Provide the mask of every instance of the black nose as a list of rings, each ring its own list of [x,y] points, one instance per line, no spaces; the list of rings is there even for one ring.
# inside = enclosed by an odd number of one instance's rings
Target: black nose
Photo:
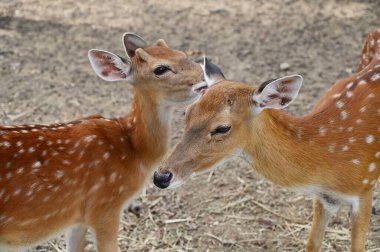
[[[156,171],[154,174],[154,178],[153,181],[156,186],[162,189],[167,188],[170,184],[170,180],[171,180],[173,176],[171,172],[167,171],[160,173]]]

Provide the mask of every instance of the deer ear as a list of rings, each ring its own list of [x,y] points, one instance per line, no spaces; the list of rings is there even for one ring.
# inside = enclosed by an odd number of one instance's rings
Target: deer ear
[[[203,57],[203,63],[200,64],[204,74],[204,81],[200,83],[193,86],[193,90],[196,92],[203,94],[207,88],[211,87],[213,85],[222,80],[226,80],[220,68],[216,65],[210,62],[207,57]]]
[[[260,112],[264,109],[268,108],[277,109],[282,109],[288,106],[297,96],[302,84],[303,78],[299,75],[293,75],[274,80],[270,80],[263,83],[256,89],[254,93],[252,98],[255,105],[254,112]]]
[[[137,57],[138,57],[142,60],[146,62],[149,62],[151,59],[152,57],[143,49],[139,48],[137,49],[136,49],[135,53]]]
[[[98,76],[107,81],[130,80],[132,79],[131,72],[131,65],[130,61],[123,58],[119,56],[109,52],[100,50],[93,49],[88,52],[88,57],[91,65],[94,70]]]
[[[131,57],[135,56],[135,53],[136,49],[140,48],[144,48],[148,47],[148,45],[146,41],[144,39],[137,35],[132,33],[125,33],[123,36],[123,41],[125,49],[126,52],[129,57]]]
[[[157,40],[155,45],[158,46],[167,47],[168,49],[168,46],[166,42],[162,39],[159,39]]]

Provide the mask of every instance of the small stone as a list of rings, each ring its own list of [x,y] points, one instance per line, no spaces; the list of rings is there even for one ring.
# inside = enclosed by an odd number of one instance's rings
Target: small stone
[[[12,63],[11,66],[12,70],[16,70],[20,68],[21,64],[20,62],[14,62],[16,63]]]
[[[289,70],[291,66],[289,63],[285,62],[284,62],[280,64],[280,69],[284,71]]]
[[[346,68],[345,71],[347,74],[352,74],[353,73],[353,69],[351,68]]]
[[[229,11],[222,7],[223,8],[217,8],[210,10],[210,14],[228,14],[229,12]]]

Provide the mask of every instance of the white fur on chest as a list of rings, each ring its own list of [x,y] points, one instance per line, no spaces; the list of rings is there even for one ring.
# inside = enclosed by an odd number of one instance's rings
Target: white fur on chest
[[[336,210],[331,208],[339,207],[341,205],[348,205],[352,207],[352,213],[354,213],[355,214],[358,210],[360,201],[359,196],[346,195],[330,191],[322,188],[318,186],[304,186],[306,187],[302,187],[292,188],[294,191],[303,193],[309,195],[315,196],[319,199],[321,200],[321,201],[327,209],[328,210]],[[327,201],[326,198],[327,197],[334,200],[337,204],[331,204],[328,199]]]

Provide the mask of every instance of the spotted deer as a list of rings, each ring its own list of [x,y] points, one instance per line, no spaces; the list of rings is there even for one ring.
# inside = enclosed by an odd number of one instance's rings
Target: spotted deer
[[[127,80],[134,88],[132,109],[126,117],[107,119],[100,116],[94,116],[63,124],[7,126],[0,127],[0,251],[15,251],[39,243],[67,229],[67,251],[72,252],[84,251],[86,231],[88,227],[95,233],[98,252],[114,252],[118,250],[117,239],[119,220],[123,207],[143,186],[145,181],[150,177],[154,166],[166,152],[170,135],[170,118],[174,106],[192,101],[198,96],[194,90],[194,84],[201,83],[196,88],[202,88],[203,73],[200,65],[189,60],[183,52],[170,49],[162,39],[150,46],[139,36],[127,32],[123,37],[127,57],[123,58],[112,53],[100,50],[89,50],[88,55],[92,67],[101,78],[107,81]]]
[[[154,175],[154,183],[161,188],[180,186],[189,176],[207,170],[236,150],[241,150],[251,158],[255,171],[276,184],[299,191],[315,195],[313,222],[307,245],[306,252],[319,251],[329,218],[345,203],[352,207],[352,251],[364,251],[367,232],[371,214],[372,192],[380,173],[380,42],[379,29],[368,36],[363,50],[364,56],[359,68],[359,72],[334,84],[328,93],[319,100],[315,108],[307,116],[295,117],[281,110],[289,105],[296,97],[301,87],[303,77],[295,75],[267,81],[258,86],[247,85],[225,80],[219,70],[206,60],[204,64],[205,79],[209,87],[199,100],[187,108],[184,132],[181,140],[170,155]]]

